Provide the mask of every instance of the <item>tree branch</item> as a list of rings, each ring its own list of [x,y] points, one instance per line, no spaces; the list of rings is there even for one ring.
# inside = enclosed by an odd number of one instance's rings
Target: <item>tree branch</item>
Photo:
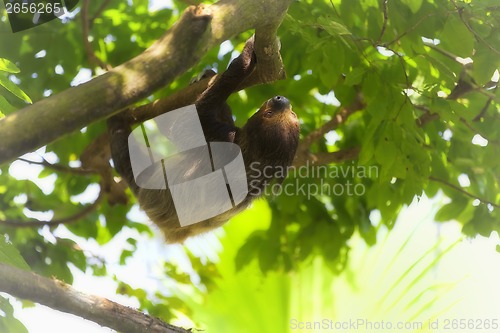
[[[383,8],[383,23],[380,34],[377,40],[376,44],[378,45],[381,41],[386,30],[387,25],[388,21],[388,0],[382,0]]]
[[[258,81],[255,83],[266,83],[286,78],[286,76],[280,53],[281,44],[277,37],[277,31],[286,12],[282,12],[281,17],[271,23],[256,29],[255,37],[254,50],[257,60],[256,72],[258,76]],[[249,86],[254,84],[251,79],[256,80],[250,76],[247,82],[242,83],[243,86]]]
[[[90,19],[89,26],[91,27],[96,18],[98,18],[104,11],[109,4],[110,4],[112,0],[104,0],[101,5],[95,13]]]
[[[397,42],[406,35],[414,30],[424,21],[430,17],[436,15],[436,12],[433,12],[421,17],[414,25],[405,31],[389,42],[385,43],[382,44],[382,46],[386,47]]]
[[[195,82],[181,90],[178,91],[164,98],[158,99],[151,103],[134,108],[130,108],[124,112],[124,116],[131,120],[134,123],[141,123],[145,121],[156,117],[164,113],[189,105],[194,104],[199,95],[211,84],[216,81],[217,75]]]
[[[450,0],[453,5],[457,11],[462,22],[466,27],[474,36],[479,42],[481,42],[492,51],[498,55],[500,55],[500,51],[495,48],[487,42],[474,30],[463,16],[463,12],[464,8],[463,7],[459,7],[455,1],[456,0]]]
[[[487,111],[493,100],[493,97],[489,97],[487,101],[483,107],[480,112],[473,120],[474,121],[479,121],[486,115]],[[498,82],[495,82],[495,85],[493,90],[493,94],[495,94],[498,89],[499,85]]]
[[[78,129],[105,118],[146,97],[159,88],[171,82],[179,75],[197,63],[207,50],[241,32],[254,28],[258,30],[281,20],[292,0],[272,0],[264,2],[255,0],[222,0],[210,6],[189,7],[167,33],[145,51],[129,61],[90,81],[39,101],[0,120],[0,133],[2,133],[2,144],[0,148],[0,164],[8,161],[27,152],[32,151]]]
[[[416,121],[416,125],[420,127],[424,127],[427,123],[431,122],[440,118],[438,113],[431,113],[431,112],[427,107],[419,105],[414,105],[413,104],[414,108],[424,111],[424,113],[420,117],[415,120]]]
[[[270,82],[283,79],[286,77],[280,53],[280,44],[276,37],[276,32],[279,25],[267,25],[256,29],[254,50],[257,58],[257,66],[255,71],[243,82],[234,90],[238,91],[251,86]],[[208,88],[217,79],[218,75],[217,75],[195,82],[181,90],[174,93],[166,97],[145,105],[129,109],[123,114],[133,123],[141,123],[165,113],[188,105],[194,104],[200,94]]]
[[[90,41],[89,42],[90,28],[91,21],[88,16],[89,8],[88,10],[89,4],[89,0],[83,0],[81,10],[82,32],[83,38],[83,42],[89,63],[93,63],[105,70],[109,70],[113,67],[103,62],[100,58],[98,58],[94,51]]]
[[[324,136],[327,133],[335,129],[346,121],[350,115],[357,111],[361,110],[365,107],[364,103],[360,96],[354,103],[346,107],[341,107],[332,118],[332,119],[324,124],[319,128],[315,130],[303,139],[301,143],[302,147],[306,147],[309,148],[313,142]]]
[[[340,125],[346,122],[350,115],[365,108],[365,104],[361,94],[358,94],[354,102],[350,105],[346,107],[341,107],[332,118],[332,119],[324,124],[319,128],[310,133],[300,142],[295,156],[294,163],[297,166],[306,165],[307,161],[312,161],[321,159],[325,161],[329,161],[329,158],[315,156],[316,154],[310,153],[310,148],[312,144],[329,132],[336,129]]]
[[[70,313],[124,333],[189,333],[190,331],[165,323],[159,319],[101,297],[85,294],[77,290],[61,281],[54,279],[49,279],[33,273],[0,263],[0,290],[13,296],[32,301],[66,313]]]
[[[429,176],[429,180],[437,182],[447,186],[465,195],[466,196],[480,201],[481,203],[490,205],[496,208],[500,208],[500,204],[497,204],[493,202],[482,198],[470,193],[466,191],[462,188],[446,181],[435,177],[433,176]]]
[[[340,150],[333,152],[325,152],[309,153],[307,159],[295,159],[293,164],[295,168],[296,167],[304,166],[308,164],[321,165],[327,165],[333,163],[340,163],[345,161],[349,161],[357,159],[360,151],[360,147],[355,147],[353,148],[348,148]]]
[[[97,209],[104,196],[104,192],[101,190],[96,200],[92,204],[88,205],[80,211],[70,216],[64,218],[58,219],[54,219],[50,221],[30,220],[31,221],[9,220],[0,220],[0,224],[5,226],[18,228],[35,227],[41,227],[46,225],[51,226],[56,226],[61,224],[65,224],[74,223],[80,221],[81,219]]]
[[[81,168],[75,168],[64,165],[58,164],[54,164],[50,163],[44,159],[42,158],[42,162],[34,161],[22,158],[18,158],[19,161],[22,161],[26,163],[44,166],[55,171],[74,174],[79,175],[92,175],[97,173],[93,170],[88,170]]]

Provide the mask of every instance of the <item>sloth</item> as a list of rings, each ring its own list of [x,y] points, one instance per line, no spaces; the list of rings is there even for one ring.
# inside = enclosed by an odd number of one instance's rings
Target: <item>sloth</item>
[[[282,96],[275,96],[264,102],[257,112],[251,116],[242,128],[235,127],[232,112],[226,100],[235,90],[256,68],[257,60],[253,50],[254,44],[252,38],[247,41],[241,54],[233,60],[226,71],[222,74],[200,95],[195,104],[203,132],[207,142],[231,142],[240,147],[246,172],[248,185],[251,189],[243,200],[228,211],[200,222],[181,227],[169,188],[163,189],[149,189],[138,187],[132,171],[128,142],[128,137],[132,130],[130,125],[124,117],[117,115],[108,119],[108,131],[113,162],[116,170],[127,183],[136,197],[140,206],[148,216],[162,231],[168,243],[181,243],[188,237],[207,232],[224,224],[232,217],[247,208],[252,201],[262,195],[264,188],[273,182],[281,182],[286,175],[282,172],[273,173],[267,170],[285,170],[292,164],[299,141],[299,121],[288,99]],[[194,211],[203,207],[193,207]]]

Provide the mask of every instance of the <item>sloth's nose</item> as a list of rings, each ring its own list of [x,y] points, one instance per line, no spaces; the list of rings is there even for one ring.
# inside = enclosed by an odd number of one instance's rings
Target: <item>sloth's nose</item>
[[[277,95],[279,96],[276,96],[271,99],[272,105],[273,108],[278,110],[281,109],[285,109],[290,107],[290,103],[288,99],[283,96]]]

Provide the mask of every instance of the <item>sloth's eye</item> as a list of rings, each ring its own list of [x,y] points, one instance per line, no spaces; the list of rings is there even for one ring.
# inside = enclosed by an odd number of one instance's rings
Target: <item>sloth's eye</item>
[[[267,117],[268,118],[272,116],[273,114],[273,112],[271,111],[265,111],[264,113],[264,117]]]

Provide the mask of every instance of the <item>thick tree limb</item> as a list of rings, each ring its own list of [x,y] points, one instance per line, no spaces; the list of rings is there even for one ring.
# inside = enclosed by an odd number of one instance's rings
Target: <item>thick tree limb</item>
[[[255,71],[240,85],[234,90],[238,91],[254,85],[262,84],[282,79],[286,77],[280,53],[280,44],[276,37],[276,33],[279,21],[275,26],[269,25],[256,29],[254,50],[257,58],[257,66]],[[169,111],[193,104],[202,92],[216,80],[218,75],[217,75],[195,82],[187,87],[166,97],[145,105],[130,109],[124,112],[126,116],[132,123],[140,123],[156,117]]]
[[[92,123],[105,118],[151,94],[155,90],[171,82],[179,75],[198,62],[202,55],[209,49],[241,32],[254,28],[259,29],[280,22],[292,0],[272,0],[263,2],[255,0],[222,0],[208,7],[201,6],[188,8],[176,24],[162,37],[144,52],[131,60],[88,82],[40,101],[0,120],[0,130],[2,142],[0,149],[0,164],[33,150]]]
[[[267,25],[257,30],[255,36],[255,46],[254,51],[256,55],[258,66],[256,67],[259,83],[266,83],[274,81],[278,79],[284,79],[286,76],[280,53],[280,43],[276,36],[278,27],[283,17],[279,17],[279,21],[274,21]],[[247,82],[243,82],[243,85],[250,85],[251,81]],[[281,14],[284,16],[285,12]]]
[[[54,279],[49,279],[33,273],[0,263],[0,290],[13,296],[32,301],[66,313],[70,313],[124,333],[189,333],[190,331],[165,323],[159,319],[101,297],[82,293],[61,281]]]
[[[134,123],[141,123],[145,121],[156,117],[162,114],[194,103],[198,97],[210,84],[214,82],[217,76],[218,75],[198,81],[164,98],[156,100],[151,103],[134,108],[130,108],[124,112],[125,116],[130,119]]]

